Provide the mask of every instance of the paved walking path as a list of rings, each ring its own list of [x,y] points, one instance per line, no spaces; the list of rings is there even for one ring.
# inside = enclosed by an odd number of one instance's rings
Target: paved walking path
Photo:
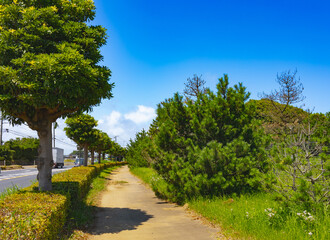
[[[107,190],[102,196],[98,211],[96,217],[95,225],[91,234],[90,239],[95,240],[103,239],[116,240],[171,240],[207,240],[216,239],[217,230],[208,226],[204,225],[198,220],[193,220],[192,216],[183,209],[185,208],[165,202],[155,197],[154,193],[149,189],[137,178],[130,173],[128,167],[124,166],[110,174],[110,183],[107,188]]]

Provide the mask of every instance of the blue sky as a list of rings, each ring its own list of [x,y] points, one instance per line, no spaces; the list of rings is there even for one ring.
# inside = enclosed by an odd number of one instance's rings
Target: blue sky
[[[169,0],[165,1],[155,0],[95,0],[96,10],[96,19],[90,24],[104,26],[108,31],[108,44],[101,49],[104,58],[103,65],[108,66],[112,72],[111,82],[115,82],[114,99],[104,101],[101,105],[95,108],[92,114],[99,121],[99,128],[105,131],[112,137],[117,136],[118,143],[125,145],[129,139],[134,137],[135,132],[148,127],[153,117],[157,104],[167,98],[172,97],[175,92],[182,92],[187,78],[195,74],[202,75],[208,87],[214,89],[218,78],[227,72],[231,85],[242,81],[253,99],[258,99],[258,93],[270,91],[278,87],[275,81],[277,73],[287,70],[297,70],[305,89],[305,108],[310,108],[323,113],[330,111],[330,57],[330,17],[329,13],[330,5],[327,1],[287,1],[279,0],[275,1],[211,0]],[[59,139],[69,143],[62,130],[66,125],[60,119]],[[68,145],[62,146],[59,142],[59,146],[65,148],[67,153],[73,147]]]
[[[210,87],[214,87],[218,78],[227,72],[232,83],[242,82],[252,94],[252,98],[257,98],[258,92],[269,91],[277,87],[275,80],[277,73],[290,69],[297,69],[305,88],[306,106],[315,107],[315,111],[325,112],[329,111],[330,61],[330,34],[328,30],[330,19],[328,12],[330,4],[325,1],[293,1],[176,1],[127,0],[109,1],[96,0],[97,16],[93,24],[100,24],[107,28],[109,37],[107,46],[103,48],[104,62],[113,72],[112,80],[116,85],[114,92],[115,98],[102,106],[123,111],[131,111],[136,103],[153,107],[165,98],[171,97],[175,91],[182,91],[186,79],[194,74],[202,74]],[[97,108],[94,114],[98,114]]]

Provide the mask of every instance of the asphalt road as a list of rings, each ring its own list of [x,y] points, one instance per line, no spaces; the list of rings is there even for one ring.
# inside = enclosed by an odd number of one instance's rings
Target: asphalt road
[[[27,168],[29,169],[9,170],[2,170],[0,174],[0,193],[4,191],[8,188],[10,187],[17,186],[18,188],[22,188],[27,187],[36,182],[37,172],[38,172],[36,168]],[[54,174],[71,169],[74,166],[64,166],[64,168],[62,169],[53,169],[52,172]]]

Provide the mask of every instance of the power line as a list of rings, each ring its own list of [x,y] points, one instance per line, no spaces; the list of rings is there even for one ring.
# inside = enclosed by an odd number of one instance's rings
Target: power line
[[[55,138],[55,140],[64,144],[74,147],[75,147],[77,146],[63,141],[59,139]]]
[[[34,138],[32,136],[22,133],[18,132],[14,130],[8,129],[7,128],[3,130],[5,130],[5,132],[9,133],[22,137],[27,137]]]
[[[0,122],[1,120],[0,127],[0,144],[2,147],[3,143],[2,145],[3,131],[3,117],[1,113],[1,117]]]
[[[28,137],[32,138],[34,137],[23,133],[18,132],[14,130],[8,129],[4,129],[3,133],[4,132],[11,133],[11,134],[21,137]],[[59,139],[55,138],[55,140],[62,143],[63,144],[70,145],[68,146],[76,147],[76,145],[71,144]]]

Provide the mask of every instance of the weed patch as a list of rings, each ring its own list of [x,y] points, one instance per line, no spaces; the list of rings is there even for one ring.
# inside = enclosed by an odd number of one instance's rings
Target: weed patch
[[[18,189],[17,185],[13,185],[13,186],[6,189],[4,190],[6,191],[1,192],[0,195],[0,200],[2,200],[7,196],[15,193],[19,191],[19,187]]]

